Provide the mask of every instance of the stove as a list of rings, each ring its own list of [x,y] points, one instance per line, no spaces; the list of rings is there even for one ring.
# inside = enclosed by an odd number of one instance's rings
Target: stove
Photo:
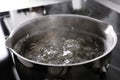
[[[116,46],[112,52],[111,58],[111,62],[110,62],[108,71],[103,73],[99,75],[97,75],[89,71],[87,72],[90,73],[85,80],[119,80],[120,78],[120,52],[120,42],[119,44],[120,36],[120,22],[119,24],[120,18],[120,13],[119,13],[108,8],[92,0],[88,0],[85,5],[85,7],[89,10],[90,14],[84,16],[89,16],[103,21],[109,24],[113,25],[113,26],[118,37],[118,41]],[[28,20],[36,17],[43,16],[43,12],[42,14],[41,10],[45,10],[47,12],[45,12],[46,14],[44,15],[57,14],[74,14],[81,15],[80,13],[76,12],[72,9],[71,2],[67,1],[69,2],[60,3],[46,6],[34,7],[31,12],[28,7],[27,9],[16,10],[13,17],[10,17],[9,12],[8,12],[3,15],[8,15],[6,16],[0,15],[1,16],[0,21],[1,25],[0,30],[1,28],[3,32],[5,37],[6,38],[13,29],[18,25]],[[0,78],[0,80],[23,80],[24,75],[19,75],[13,63],[15,63],[12,60],[12,56],[10,55],[4,60],[2,60],[2,63],[0,65],[0,70],[4,72]],[[62,80],[60,79],[52,79],[55,80]],[[8,50],[7,49],[7,53],[10,54]],[[28,76],[32,76],[30,75],[28,74]],[[29,78],[29,80],[33,80],[31,79]],[[82,80],[84,79],[79,79]],[[37,80],[36,78],[35,80]],[[46,80],[48,80],[47,78]],[[2,66],[4,67],[1,67]]]

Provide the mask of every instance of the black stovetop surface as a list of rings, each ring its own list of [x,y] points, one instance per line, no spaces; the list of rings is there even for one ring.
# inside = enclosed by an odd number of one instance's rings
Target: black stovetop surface
[[[118,41],[116,46],[112,52],[112,54],[110,66],[108,72],[106,72],[104,78],[100,79],[100,78],[95,79],[98,80],[120,80],[120,21],[119,23],[120,19],[120,14],[102,5],[97,3],[90,0],[88,0],[88,3],[87,1],[86,6],[90,8],[92,10],[92,14],[88,16],[98,19],[99,19],[113,25],[114,28],[116,32],[118,37]],[[14,67],[14,65],[11,58],[11,55],[9,55],[10,56],[1,62],[0,63],[0,80],[21,80],[18,77],[18,76]],[[71,14],[72,9],[71,6],[70,2],[65,2],[67,3],[62,3],[46,6],[48,16],[50,14]],[[4,22],[4,18],[8,19],[11,17],[1,17],[0,20],[1,25],[0,29],[2,29],[5,35],[9,35],[8,28],[10,26],[6,26],[6,23]],[[21,11],[25,12],[26,11],[30,11],[27,9],[23,9],[25,10],[18,10],[18,12]],[[64,9],[63,8],[62,10],[63,6],[65,6]],[[2,53],[0,53],[0,54],[4,54]],[[22,13],[17,13],[20,14]],[[39,13],[38,11],[37,13]],[[9,54],[9,52],[7,53]],[[6,16],[6,13],[5,14]]]

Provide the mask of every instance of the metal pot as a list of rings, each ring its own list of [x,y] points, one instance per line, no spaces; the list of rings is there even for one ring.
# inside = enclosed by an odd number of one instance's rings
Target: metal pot
[[[91,73],[95,73],[99,72],[99,73],[103,72],[103,68],[107,69],[107,67],[108,63],[109,65],[111,52],[115,46],[117,42],[117,37],[115,32],[112,26],[99,20],[85,16],[76,15],[66,14],[58,14],[60,15],[55,15],[41,16],[41,17],[30,20],[20,25],[16,28],[13,31],[8,38],[6,42],[7,47],[14,55],[15,64],[19,75],[21,79],[22,80],[52,80],[56,79],[65,80],[83,80],[88,78],[87,76],[91,77],[92,76]],[[13,49],[13,47],[16,43],[20,39],[28,34],[33,33],[39,31],[45,31],[51,29],[59,29],[63,30],[68,29],[74,29],[86,31],[90,33],[95,34],[105,39],[106,41],[107,47],[107,51],[105,51],[105,53],[100,56],[90,60],[74,64],[59,65],[55,65],[51,64],[37,62],[32,60],[30,60],[22,56]],[[91,74],[87,75],[85,74],[89,72]],[[59,28],[60,27],[62,28]]]

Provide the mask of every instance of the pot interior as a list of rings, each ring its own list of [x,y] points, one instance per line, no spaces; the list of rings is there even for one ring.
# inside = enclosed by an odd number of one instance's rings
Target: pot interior
[[[90,60],[99,57],[99,56],[107,54],[112,50],[116,43],[116,36],[112,26],[109,25],[98,20],[96,20],[92,18],[83,16],[73,15],[54,15],[49,16],[45,16],[31,20],[21,25],[16,29],[13,32],[10,37],[11,37],[11,43],[8,44],[11,44],[12,49],[16,51],[17,49],[17,53],[25,57],[26,55],[26,54],[23,52],[31,49],[31,46],[28,50],[28,46],[31,42],[38,42],[41,40],[40,44],[41,46],[39,47],[45,48],[43,52],[41,50],[41,53],[46,53],[45,51],[46,47],[49,47],[47,50],[47,51],[50,50],[50,45],[52,42],[52,53],[55,53],[55,50],[58,50],[57,53],[63,52],[67,53],[71,53],[72,52],[79,53],[81,52],[81,48],[84,45],[85,45],[89,46],[88,51],[83,54],[86,60],[82,59],[80,62]],[[28,40],[27,41],[27,46],[25,45],[21,46],[24,47],[22,52],[19,51],[22,49],[16,48],[13,47],[17,44],[17,42],[22,39],[22,41]],[[65,47],[67,46],[72,46],[70,45],[74,45],[74,50],[70,50],[69,51],[70,47],[66,49]],[[94,55],[90,56],[93,52],[90,53],[89,49],[94,50],[96,49],[96,51],[94,51],[96,55],[96,56]],[[50,51],[49,52],[50,55],[46,56],[47,58],[48,60],[46,61],[49,61],[48,57],[49,58],[50,58],[57,55],[52,55],[51,57]],[[38,54],[38,53],[33,51],[33,52],[30,53],[35,55]],[[27,55],[27,59],[28,58],[34,58],[30,56],[32,55]],[[34,49],[38,49],[40,50],[42,48],[38,48],[38,46]],[[76,62],[73,62],[69,64],[76,63]],[[53,43],[56,45],[56,46],[53,46]],[[39,61],[38,58],[36,61],[40,62]],[[67,58],[70,56],[72,55],[68,55]],[[63,46],[65,50],[63,51]],[[66,46],[65,43],[68,43]],[[44,63],[48,63],[50,62],[46,62]],[[78,61],[77,63],[79,63],[79,60]],[[31,44],[34,45],[36,45],[35,44]],[[82,48],[83,50],[85,48]],[[62,50],[61,48],[62,45]],[[76,58],[78,59],[77,56]],[[42,41],[43,39],[43,43]],[[20,42],[19,44],[21,44]],[[39,43],[35,43],[37,44]],[[53,50],[54,48],[54,52]],[[61,51],[59,51],[60,49]],[[76,52],[74,51],[78,51]],[[34,54],[35,52],[36,54]],[[59,59],[58,61],[60,61]],[[63,62],[62,64],[64,64]],[[36,36],[38,37],[35,37]],[[82,39],[84,40],[81,40]],[[86,43],[84,44],[83,43]],[[96,45],[98,46],[95,46]],[[33,46],[32,47],[33,49]],[[88,56],[90,57],[87,57]],[[56,62],[55,63],[56,65]]]

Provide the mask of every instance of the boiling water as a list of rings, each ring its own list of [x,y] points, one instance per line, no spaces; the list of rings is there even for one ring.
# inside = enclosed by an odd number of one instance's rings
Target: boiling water
[[[39,62],[53,64],[61,64],[65,65],[66,64],[70,64],[77,63],[89,60],[97,57],[103,54],[105,50],[104,40],[102,38],[95,35],[86,33],[87,32],[75,31],[68,31],[64,32],[54,31],[46,31],[48,32],[43,31],[45,32],[40,32],[32,34],[29,34],[25,36],[25,37],[18,41],[14,47],[14,50],[23,56],[29,59]]]

